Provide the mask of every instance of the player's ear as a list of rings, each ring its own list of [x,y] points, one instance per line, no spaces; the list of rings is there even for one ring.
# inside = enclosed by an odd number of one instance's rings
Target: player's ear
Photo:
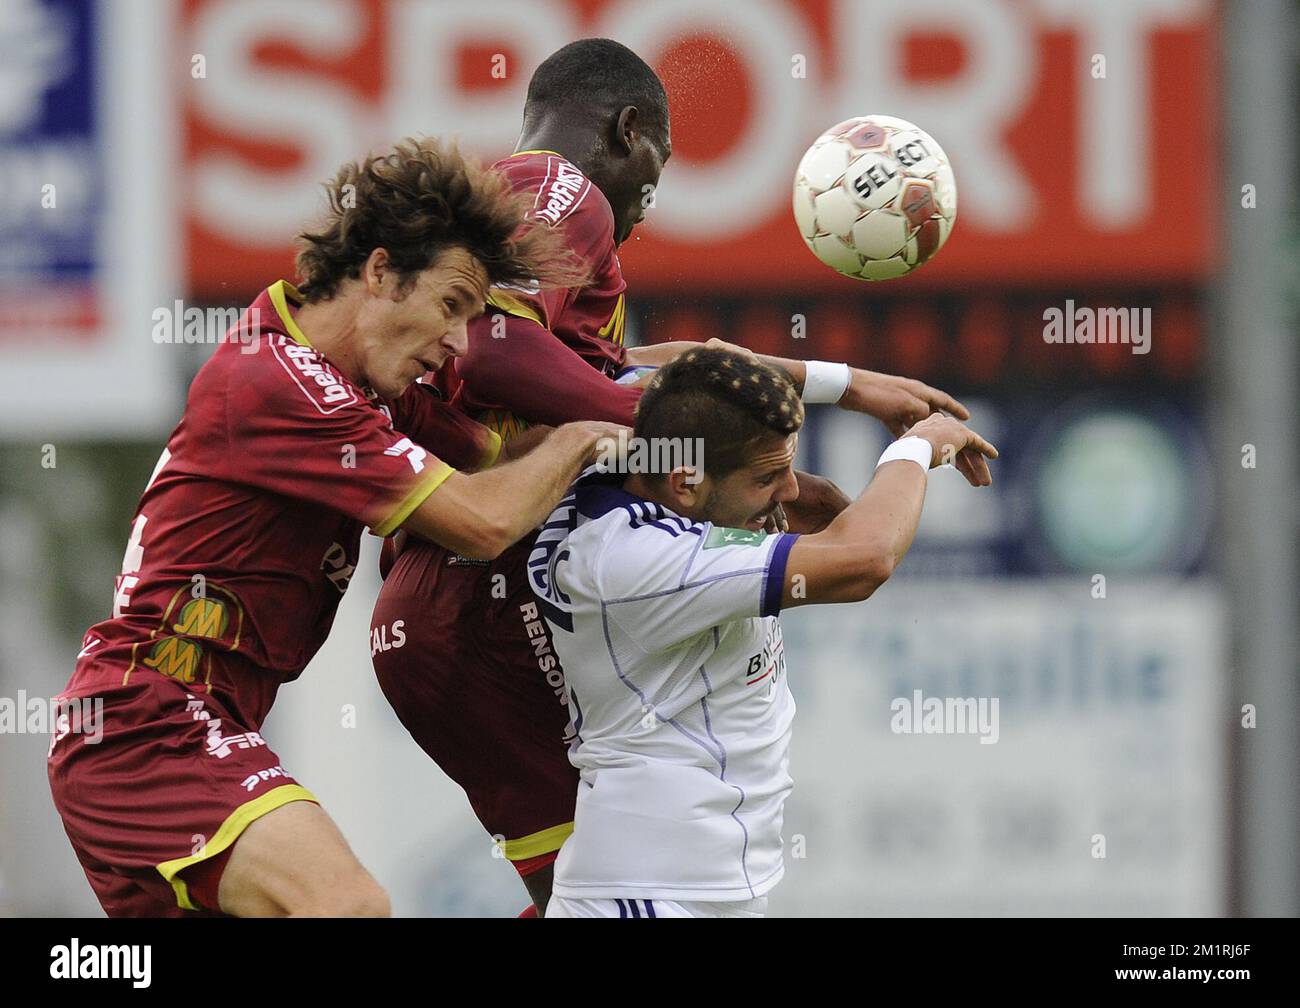
[[[372,250],[365,263],[362,270],[362,279],[369,293],[373,296],[382,296],[387,289],[391,294],[396,288],[396,278],[386,250],[382,247]]]
[[[616,121],[614,142],[617,150],[626,156],[632,152],[639,127],[638,122],[638,109],[634,106],[625,106],[620,112]]]
[[[693,507],[702,500],[702,482],[705,474],[694,466],[682,465],[674,468],[667,477],[669,491],[675,505],[688,509]]]

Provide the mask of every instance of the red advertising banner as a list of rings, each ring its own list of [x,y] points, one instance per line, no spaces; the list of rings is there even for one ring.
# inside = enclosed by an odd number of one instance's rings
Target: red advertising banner
[[[1213,6],[1203,0],[752,0],[656,0],[476,0],[467,3],[365,0],[190,0],[182,10],[177,47],[190,61],[182,89],[184,234],[189,287],[198,296],[228,299],[291,272],[293,235],[320,206],[319,184],[343,161],[411,133],[457,135],[464,147],[492,160],[514,149],[529,74],[546,55],[575,38],[606,35],[627,43],[661,71],[671,96],[674,152],[646,221],[623,248],[624,267],[638,292],[788,292],[841,290],[850,283],[815,260],[799,238],[789,205],[794,168],[807,145],[827,127],[851,116],[881,112],[909,119],[933,135],[952,158],[960,207],[953,236],[931,265],[896,283],[911,290],[1079,282],[1195,282],[1212,268],[1215,221],[1223,200],[1215,167],[1224,139],[1217,123]]]

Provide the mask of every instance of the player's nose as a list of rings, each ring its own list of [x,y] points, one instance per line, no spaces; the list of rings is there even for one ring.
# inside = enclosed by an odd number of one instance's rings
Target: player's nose
[[[463,357],[467,353],[468,343],[467,321],[463,318],[458,318],[451,323],[442,341],[444,346],[449,354],[454,357]]]
[[[782,504],[794,501],[799,497],[798,481],[792,468],[785,475],[781,481],[775,496],[776,503]]]

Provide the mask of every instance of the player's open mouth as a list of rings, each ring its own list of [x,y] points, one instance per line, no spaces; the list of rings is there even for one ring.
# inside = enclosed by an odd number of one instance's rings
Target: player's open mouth
[[[426,373],[438,370],[437,366],[423,359],[417,359],[417,363],[419,363]]]

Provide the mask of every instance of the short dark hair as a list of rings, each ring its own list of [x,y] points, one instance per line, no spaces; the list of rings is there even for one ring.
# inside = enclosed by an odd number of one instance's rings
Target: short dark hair
[[[746,465],[756,441],[771,432],[787,436],[799,430],[804,420],[804,406],[789,375],[748,355],[727,350],[702,347],[685,352],[657,372],[637,405],[634,433],[639,438],[702,439],[704,472],[719,479]]]
[[[653,125],[666,126],[668,121],[668,104],[664,86],[655,71],[630,49],[612,39],[588,38],[565,45],[542,62],[530,79],[525,104],[525,121],[540,113],[555,109],[606,109],[612,111],[633,104]]]
[[[343,165],[327,185],[328,210],[319,230],[300,233],[296,264],[303,296],[309,301],[329,300],[345,279],[357,279],[372,250],[383,247],[399,277],[399,290],[409,289],[417,273],[434,265],[446,249],[461,246],[485,266],[490,284],[537,285],[543,288],[572,287],[587,282],[587,270],[567,247],[560,233],[525,217],[533,204],[530,194],[512,192],[507,179],[435,138],[407,138],[386,153]]]

